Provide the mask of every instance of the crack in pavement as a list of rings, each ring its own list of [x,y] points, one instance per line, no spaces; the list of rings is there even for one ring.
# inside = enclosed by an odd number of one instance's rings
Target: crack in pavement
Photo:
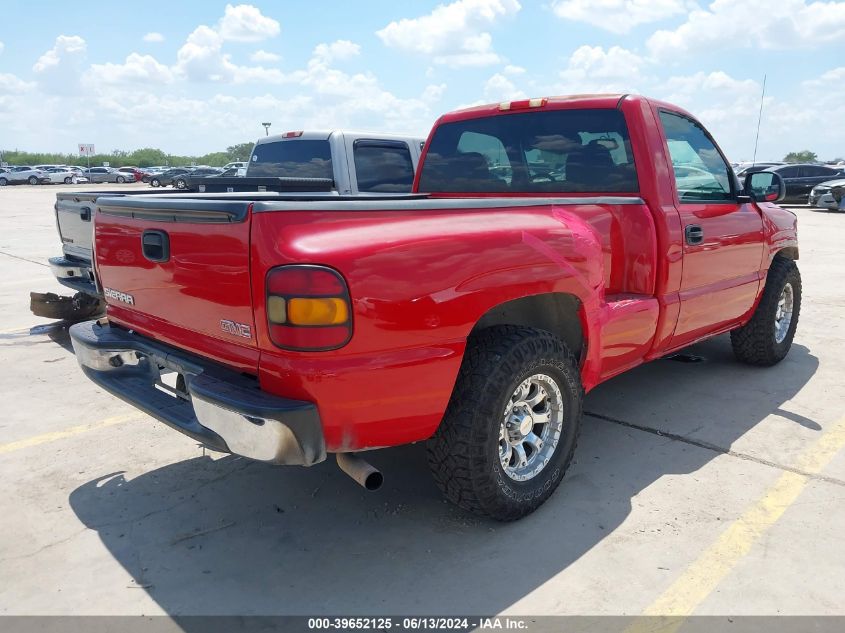
[[[622,426],[627,428],[644,432],[661,437],[695,446],[703,449],[730,456],[780,470],[794,473],[811,479],[845,487],[845,481],[840,479],[810,472],[783,464],[730,449],[703,440],[699,440],[661,430],[656,428],[638,424],[596,413],[584,411],[584,415]]]
[[[48,267],[48,264],[40,261],[30,259],[3,251],[0,251],[0,255],[3,255],[20,260],[46,267]]]

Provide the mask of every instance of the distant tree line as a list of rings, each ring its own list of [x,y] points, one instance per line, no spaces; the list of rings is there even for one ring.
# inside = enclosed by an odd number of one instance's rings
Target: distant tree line
[[[222,166],[229,162],[237,160],[245,161],[249,159],[254,143],[248,142],[227,147],[225,151],[215,152],[200,156],[185,156],[168,154],[158,148],[144,148],[131,151],[115,150],[107,154],[95,154],[88,159],[77,154],[43,153],[12,150],[0,150],[2,161],[14,165],[63,164],[85,166],[89,159],[91,165],[100,165],[107,161],[111,167],[132,166],[145,167],[161,165],[177,166],[195,163],[199,165]]]
[[[817,153],[807,150],[800,151],[796,151],[790,152],[783,158],[783,162],[788,163],[815,163],[819,162]],[[842,157],[838,157],[828,162],[833,163],[838,163],[845,162]]]

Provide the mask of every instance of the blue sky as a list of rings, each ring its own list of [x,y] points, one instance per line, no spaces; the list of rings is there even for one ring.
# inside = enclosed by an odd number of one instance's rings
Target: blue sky
[[[845,155],[845,43],[845,2],[801,0],[716,0],[712,3],[683,0],[460,0],[452,2],[305,2],[299,1],[238,3],[195,1],[124,4],[40,2],[35,12],[32,3],[4,0],[0,30],[0,148],[72,152],[79,141],[95,143],[99,151],[153,146],[175,154],[201,154],[262,135],[261,121],[273,121],[272,132],[306,128],[350,128],[426,134],[439,113],[472,104],[531,96],[592,92],[636,92],[679,103],[700,117],[733,160],[751,159],[763,74],[768,76],[758,159],[779,159],[790,150],[811,149],[825,160]]]

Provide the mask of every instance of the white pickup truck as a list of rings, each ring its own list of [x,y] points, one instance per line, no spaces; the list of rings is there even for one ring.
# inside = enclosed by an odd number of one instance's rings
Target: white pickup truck
[[[245,177],[195,179],[191,184],[195,191],[212,192],[283,191],[287,194],[308,196],[323,195],[380,195],[410,192],[424,139],[416,137],[345,131],[294,131],[262,138],[257,141],[247,166]],[[90,317],[101,308],[100,294],[95,282],[92,267],[92,222],[99,198],[120,196],[179,195],[167,190],[125,189],[119,191],[77,192],[58,192],[55,207],[57,228],[62,244],[62,255],[49,260],[51,270],[59,282],[77,293],[74,297],[60,297],[52,293],[31,293],[31,310],[38,316],[71,320]]]

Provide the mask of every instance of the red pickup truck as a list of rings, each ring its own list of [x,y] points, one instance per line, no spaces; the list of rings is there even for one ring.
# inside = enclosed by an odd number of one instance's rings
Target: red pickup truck
[[[784,195],[784,183],[775,172],[753,173],[741,185],[714,140],[697,120],[679,107],[634,95],[591,95],[505,102],[455,112],[440,117],[425,145],[412,194],[365,198],[292,198],[272,193],[138,196],[98,199],[95,217],[96,272],[108,304],[108,319],[72,326],[72,342],[84,373],[104,388],[209,447],[276,464],[312,465],[334,452],[342,468],[370,489],[379,486],[382,475],[360,457],[360,451],[426,440],[432,474],[447,497],[465,509],[505,521],[531,513],[553,493],[572,458],[579,431],[583,393],[623,371],[715,335],[729,331],[737,358],[752,365],[773,365],[787,354],[797,326],[801,297],[795,215],[774,205]]]

